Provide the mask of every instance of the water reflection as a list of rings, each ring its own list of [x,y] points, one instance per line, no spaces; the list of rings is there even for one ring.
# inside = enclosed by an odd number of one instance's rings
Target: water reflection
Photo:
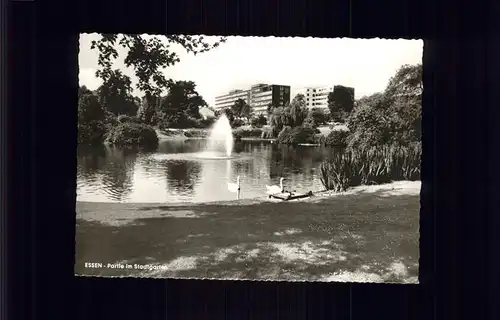
[[[179,193],[183,195],[192,195],[194,192],[194,187],[198,182],[200,178],[201,170],[201,163],[193,161],[187,161],[173,160],[165,162],[165,170],[168,188],[173,192]]]
[[[97,198],[108,198],[112,201],[122,202],[130,195],[133,190],[133,183],[132,179],[136,160],[138,155],[138,151],[108,147],[98,147],[94,148],[84,148],[78,150],[78,189],[85,193],[89,193]]]
[[[106,162],[106,147],[102,146],[98,146],[94,148],[84,147],[79,147],[77,151],[78,162],[77,169],[77,173],[78,177],[87,181],[87,182],[91,182],[96,180],[96,174],[99,169],[105,166]]]
[[[222,160],[173,159],[160,161],[153,157],[159,154],[177,154],[198,152],[204,150],[206,144],[205,140],[163,141],[155,151],[111,148],[110,147],[78,148],[78,201],[113,202],[202,202],[235,199],[235,194],[227,191],[227,182],[235,182],[238,175],[241,179],[241,198],[254,198],[266,195],[265,184],[277,184],[281,176],[286,178],[285,184],[288,189],[300,191],[318,190],[322,188],[318,174],[318,169],[322,160],[334,151],[330,149],[311,147],[293,147],[281,146],[265,142],[247,141],[236,143],[234,147],[234,153],[240,155],[239,159]]]

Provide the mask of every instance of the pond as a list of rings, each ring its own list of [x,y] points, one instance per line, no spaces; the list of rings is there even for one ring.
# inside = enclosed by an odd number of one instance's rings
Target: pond
[[[158,203],[223,201],[236,199],[236,193],[229,192],[227,182],[236,182],[236,177],[240,175],[240,198],[245,199],[267,196],[266,185],[278,185],[281,176],[285,178],[284,185],[286,189],[303,192],[323,190],[320,178],[319,166],[322,161],[334,152],[334,149],[308,146],[298,146],[294,147],[272,144],[268,142],[242,141],[235,144],[232,159],[201,159],[191,155],[205,150],[206,140],[171,140],[161,142],[154,152],[115,148],[106,146],[90,147],[78,147],[77,182],[77,200],[92,202],[121,202]]]

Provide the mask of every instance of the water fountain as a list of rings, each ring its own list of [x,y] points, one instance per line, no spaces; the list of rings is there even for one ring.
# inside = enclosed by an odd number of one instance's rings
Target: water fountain
[[[232,130],[229,120],[226,115],[223,114],[213,125],[210,131],[207,141],[207,145],[205,150],[197,155],[198,158],[221,159],[229,159],[232,157],[233,145],[234,144]]]
[[[179,153],[157,154],[151,156],[151,159],[154,159],[158,161],[171,160],[247,160],[251,159],[251,156],[239,154],[236,156],[233,152],[234,140],[231,126],[229,120],[226,115],[221,115],[211,128],[206,141],[207,142],[205,147],[202,151],[193,153]]]

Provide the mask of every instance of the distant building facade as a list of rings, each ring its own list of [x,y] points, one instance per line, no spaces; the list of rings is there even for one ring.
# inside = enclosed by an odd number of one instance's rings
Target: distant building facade
[[[306,104],[309,109],[315,108],[326,109],[328,108],[328,95],[335,90],[336,86],[327,86],[325,87],[309,87],[305,89],[304,93],[306,101]],[[354,88],[348,87],[352,92],[354,98]]]
[[[250,92],[250,104],[256,114],[266,114],[268,106],[271,104],[276,107],[283,106],[290,102],[290,93],[291,89],[290,86],[270,84],[256,84],[251,87]]]
[[[290,102],[290,94],[291,90],[289,86],[270,84],[264,84],[260,83],[252,86],[247,90],[234,90],[225,95],[219,96],[215,98],[215,108],[219,109],[231,107],[237,99],[243,99],[252,107],[255,114],[266,114],[268,105],[272,104],[275,106],[283,106]]]
[[[305,95],[306,105],[308,109],[317,108],[324,109],[328,108],[328,97],[329,93],[333,92],[333,85],[328,87],[309,87],[305,89]]]
[[[227,94],[215,97],[215,109],[224,109],[228,107],[231,107],[238,99],[242,99],[249,104],[250,100],[250,90],[232,90]]]

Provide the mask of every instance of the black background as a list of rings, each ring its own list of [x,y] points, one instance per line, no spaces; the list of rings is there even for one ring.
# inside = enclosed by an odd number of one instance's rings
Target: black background
[[[56,1],[40,1],[11,2],[10,36],[8,53],[10,93],[6,107],[9,112],[8,140],[3,150],[8,157],[7,185],[8,203],[8,224],[4,225],[8,234],[7,290],[10,319],[40,318],[63,319],[389,319],[500,319],[494,295],[498,284],[498,265],[493,258],[496,249],[499,206],[499,124],[500,58],[499,33],[493,24],[500,12],[493,2],[455,3],[440,1],[314,1],[310,0],[196,1],[192,0],[176,1]],[[424,55],[423,144],[420,285],[313,283],[77,278],[73,277],[76,185],[76,112],[78,84],[78,36],[79,32],[126,33],[173,33],[219,35],[411,38],[425,38]],[[47,150],[64,154],[66,161],[53,163]]]

